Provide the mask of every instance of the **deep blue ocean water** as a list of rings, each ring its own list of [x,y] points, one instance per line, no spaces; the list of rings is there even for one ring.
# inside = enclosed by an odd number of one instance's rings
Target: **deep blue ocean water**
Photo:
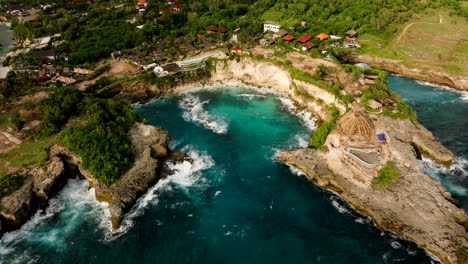
[[[40,212],[20,230],[4,235],[0,242],[0,262],[6,263],[275,263],[432,263],[431,259],[424,250],[411,243],[374,227],[369,219],[354,212],[336,196],[315,186],[299,173],[295,173],[273,157],[278,149],[307,145],[308,135],[313,127],[313,121],[305,114],[293,115],[290,101],[245,88],[222,88],[213,90],[201,90],[135,107],[141,116],[148,119],[151,124],[165,127],[170,132],[172,149],[187,153],[193,159],[193,163],[167,164],[175,173],[158,183],[145,194],[124,220],[121,228],[114,234],[110,233],[110,223],[105,204],[95,202],[93,190],[88,190],[86,181],[73,179],[45,211]],[[442,170],[427,161],[420,164],[433,171]],[[389,77],[392,87],[401,79]],[[427,87],[420,92],[430,92],[433,87]],[[426,110],[421,106],[420,120]],[[464,183],[453,179],[453,185]],[[441,90],[444,95],[455,92]],[[435,134],[444,139],[444,134]],[[463,145],[460,150],[463,157]]]
[[[438,166],[428,159],[424,159],[419,163],[425,173],[435,179],[440,181],[444,187],[452,193],[452,195],[460,201],[460,205],[464,210],[468,212],[468,110],[468,92],[460,92],[447,88],[413,80],[400,76],[388,75],[389,87],[396,92],[409,104],[413,106],[417,113],[418,121],[424,126],[431,131],[438,141],[452,151],[455,155],[454,161],[451,167],[447,169],[441,166]]]

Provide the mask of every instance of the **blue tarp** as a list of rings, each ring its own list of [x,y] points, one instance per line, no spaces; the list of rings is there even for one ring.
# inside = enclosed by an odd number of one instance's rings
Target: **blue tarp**
[[[385,134],[381,133],[383,134],[378,134],[377,136],[380,142],[381,141],[386,141],[386,137]]]

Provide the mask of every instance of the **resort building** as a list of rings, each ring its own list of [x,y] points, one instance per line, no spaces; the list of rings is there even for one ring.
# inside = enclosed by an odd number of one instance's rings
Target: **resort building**
[[[324,40],[325,40],[329,39],[329,35],[325,34],[326,33],[322,33],[314,37],[317,38],[323,41]]]
[[[276,32],[280,30],[280,26],[281,26],[280,24],[272,21],[266,21],[264,24],[264,32],[269,31]]]
[[[350,38],[357,38],[358,34],[355,30],[347,30],[349,31],[345,32],[345,36],[349,37]]]

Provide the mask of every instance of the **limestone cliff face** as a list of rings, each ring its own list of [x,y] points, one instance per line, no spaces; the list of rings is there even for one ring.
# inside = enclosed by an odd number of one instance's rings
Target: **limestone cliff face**
[[[421,172],[418,166],[415,147],[423,149],[427,153],[431,153],[435,159],[446,163],[452,161],[452,153],[435,141],[431,133],[419,125],[414,124],[408,120],[397,120],[382,116],[380,120],[388,137],[388,158],[394,161],[401,172],[402,176],[394,182],[393,186],[385,190],[375,190],[355,180],[358,176],[331,151],[326,152],[310,149],[285,150],[279,153],[279,158],[289,165],[300,168],[307,176],[321,187],[335,191],[357,210],[371,217],[379,227],[395,232],[413,240],[437,256],[445,263],[466,263],[468,248],[468,237],[467,233],[468,219],[465,213],[453,204],[451,195],[436,181]]]
[[[461,76],[447,73],[447,72],[434,69],[415,68],[411,68],[400,62],[402,61],[376,57],[366,54],[360,54],[352,53],[342,58],[352,63],[365,63],[372,67],[390,72],[395,73],[411,78],[447,86],[464,91],[468,91],[468,76]]]
[[[321,88],[309,83],[292,78],[287,69],[273,63],[264,61],[257,60],[247,57],[241,57],[239,61],[235,60],[220,61],[216,63],[216,69],[212,71],[210,79],[203,82],[192,85],[180,86],[170,91],[176,93],[191,89],[192,87],[214,84],[222,84],[236,82],[263,88],[269,88],[276,92],[284,94],[288,96],[300,106],[317,115],[321,120],[328,120],[330,117],[328,111],[325,110],[327,106],[336,106],[342,114],[346,111],[346,106],[344,105],[331,94]],[[304,96],[305,93],[312,96],[310,97]]]
[[[50,159],[46,166],[24,170],[28,176],[20,189],[0,201],[0,225],[4,232],[18,228],[28,220],[35,212],[39,208],[47,205],[49,199],[56,195],[66,183],[69,178],[81,176],[87,179],[92,187],[96,189],[96,198],[101,201],[109,202],[109,209],[111,213],[113,228],[118,228],[125,213],[129,211],[139,197],[146,192],[148,188],[158,180],[161,176],[158,171],[162,161],[168,154],[168,144],[169,140],[168,133],[153,126],[136,123],[130,130],[128,134],[132,144],[132,148],[136,156],[134,166],[117,181],[109,186],[100,183],[87,171],[82,168],[82,161],[81,157],[67,150],[62,145],[55,145],[50,148]]]

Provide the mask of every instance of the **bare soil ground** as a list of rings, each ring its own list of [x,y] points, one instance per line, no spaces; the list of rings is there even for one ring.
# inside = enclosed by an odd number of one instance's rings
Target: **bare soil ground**
[[[77,89],[81,90],[82,91],[86,90],[87,87],[95,83],[99,78],[113,76],[117,78],[135,77],[136,76],[142,73],[142,69],[141,68],[126,61],[122,60],[110,60],[109,62],[111,67],[109,71],[105,72],[102,74],[93,79],[94,80],[85,81],[76,85]]]

